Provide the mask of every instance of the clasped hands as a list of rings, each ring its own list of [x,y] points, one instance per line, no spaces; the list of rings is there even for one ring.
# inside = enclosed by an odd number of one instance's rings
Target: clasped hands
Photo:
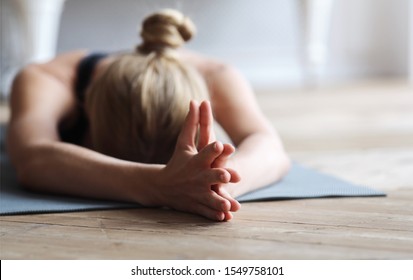
[[[232,213],[240,209],[240,204],[227,191],[224,185],[230,183],[236,183],[240,181],[240,177],[236,170],[226,167],[230,156],[234,153],[235,149],[232,145],[215,141],[215,136],[212,130],[213,119],[211,107],[209,101],[203,101],[199,106],[195,101],[191,101],[189,111],[182,129],[178,137],[174,153],[167,165],[161,169],[159,190],[157,199],[161,205],[169,207],[176,210],[198,214],[210,219],[218,221],[226,221],[232,219]],[[196,140],[198,133],[198,142]]]

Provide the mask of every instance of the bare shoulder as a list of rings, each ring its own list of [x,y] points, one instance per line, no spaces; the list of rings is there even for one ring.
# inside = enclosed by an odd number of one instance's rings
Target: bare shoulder
[[[254,97],[253,90],[248,81],[244,76],[237,68],[226,62],[218,59],[206,56],[202,54],[186,50],[181,52],[183,60],[192,65],[196,68],[204,79],[208,87],[212,103],[222,104],[231,103],[235,101],[246,101],[250,102]]]
[[[214,117],[229,135],[231,139],[236,145],[242,142],[242,140],[254,133],[272,133],[272,129],[260,109],[258,104],[252,87],[249,82],[237,68],[225,62],[195,53],[187,52],[184,57],[190,63],[195,66],[204,78],[208,86]]]
[[[215,73],[220,71],[225,68],[227,64],[215,58],[210,57],[203,54],[188,50],[181,50],[180,53],[182,60],[196,68],[203,77],[208,83],[208,77]]]
[[[231,87],[235,84],[241,84],[244,86],[244,91],[237,93],[239,98],[242,94],[251,95],[252,91],[249,87],[248,81],[244,77],[240,71],[230,64],[224,61],[191,51],[186,50],[181,52],[182,57],[184,61],[195,67],[204,79],[207,85],[212,103],[218,103],[227,102],[234,98],[234,91],[226,90],[221,90],[229,86]],[[245,90],[247,87],[250,90]]]
[[[68,86],[72,86],[74,81],[76,77],[76,70],[77,66],[82,59],[89,53],[85,50],[76,50],[78,51],[73,51],[60,54],[51,60],[47,62],[39,64],[35,64],[34,66],[46,72]]]
[[[72,112],[76,105],[76,100],[73,93],[73,87],[76,76],[77,63],[86,55],[87,51],[76,51],[58,55],[53,59],[47,62],[30,64],[23,68],[17,75],[14,80],[11,91],[10,104],[12,116],[11,121],[25,119],[47,119],[55,123]]]

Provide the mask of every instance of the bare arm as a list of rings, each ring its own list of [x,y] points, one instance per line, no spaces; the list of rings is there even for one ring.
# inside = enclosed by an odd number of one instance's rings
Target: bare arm
[[[40,65],[30,65],[20,72],[13,84],[11,99],[11,118],[8,134],[8,150],[21,183],[32,190],[92,197],[107,199],[118,199],[128,201],[138,201],[143,199],[143,190],[139,190],[139,183],[135,187],[140,191],[132,192],[129,180],[131,173],[142,171],[141,177],[148,173],[151,169],[137,164],[111,158],[79,146],[62,142],[59,137],[58,128],[61,123],[75,113],[76,103],[72,89],[75,77],[75,66],[84,54],[80,52],[64,55],[51,62]],[[118,190],[112,189],[116,185]]]
[[[226,217],[225,212],[229,211],[229,202],[211,190],[210,184],[229,182],[230,176],[226,170],[218,168],[212,169],[206,163],[210,162],[222,152],[222,146],[216,148],[212,143],[198,153],[191,138],[197,126],[199,118],[199,108],[193,104],[184,127],[186,132],[182,134],[171,164],[166,166],[136,163],[112,158],[83,147],[63,142],[59,139],[58,126],[73,116],[76,106],[76,100],[73,93],[73,86],[76,65],[83,56],[83,51],[60,56],[46,64],[28,66],[18,75],[14,82],[11,99],[11,109],[12,113],[8,135],[8,150],[21,183],[31,190],[107,199],[137,202],[145,205],[168,206],[175,209],[199,214],[214,220],[222,220]]]
[[[227,150],[213,165],[237,170],[241,178],[239,183],[225,186],[230,194],[235,197],[258,188],[265,186],[282,178],[288,171],[290,167],[290,160],[284,149],[279,135],[262,113],[257,103],[253,90],[241,73],[234,68],[221,62],[184,49],[181,53],[183,58],[197,68],[206,81],[210,92],[213,113],[217,121],[223,128],[236,146],[236,153],[229,158],[231,152],[228,145]],[[207,142],[212,139],[203,139]]]
[[[241,177],[241,181],[237,184],[228,186],[228,190],[234,197],[269,184],[280,179],[288,172],[290,165],[290,161],[284,150],[282,143],[276,131],[262,113],[257,103],[252,89],[246,80],[237,70],[232,67],[217,63],[207,77],[211,93],[211,100],[214,113],[216,119],[228,134],[231,139],[237,147],[235,155],[229,159],[227,166],[233,168],[238,171]]]

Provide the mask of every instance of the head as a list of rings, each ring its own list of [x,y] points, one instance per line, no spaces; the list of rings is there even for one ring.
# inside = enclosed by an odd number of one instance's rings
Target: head
[[[173,153],[176,142],[189,108],[189,103],[191,99],[200,101],[206,99],[208,95],[204,81],[196,70],[179,59],[176,50],[192,37],[196,30],[191,20],[174,10],[164,10],[147,17],[143,22],[141,32],[142,42],[133,53],[119,55],[95,81],[91,86],[86,95],[85,109],[89,118],[92,148],[102,153],[122,159],[150,163],[166,163]]]

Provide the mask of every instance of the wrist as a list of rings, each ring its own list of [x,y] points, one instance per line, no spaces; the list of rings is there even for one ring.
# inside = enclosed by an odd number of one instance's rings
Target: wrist
[[[146,206],[162,206],[161,197],[162,187],[164,184],[163,173],[164,165],[154,164],[139,164],[136,168],[134,172],[133,181],[133,201]]]

